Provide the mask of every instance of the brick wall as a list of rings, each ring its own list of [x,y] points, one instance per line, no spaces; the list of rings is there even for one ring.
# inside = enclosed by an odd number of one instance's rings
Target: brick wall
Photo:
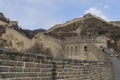
[[[12,52],[1,50],[0,53],[0,78],[1,78],[0,80],[3,80],[1,79],[6,80],[51,80],[52,78],[52,64],[51,64],[52,62],[51,61],[52,57],[48,55],[36,54],[24,53]]]
[[[86,61],[70,60],[66,60],[60,61],[62,60],[60,60],[53,61],[54,63],[53,75],[54,73],[55,75],[53,79],[56,80],[62,80],[60,79],[65,80],[114,80],[113,72],[112,63],[101,62],[95,61]]]
[[[39,54],[25,53],[13,52],[4,50],[0,50],[0,80],[114,80],[113,72],[112,63],[108,62],[88,61],[70,60],[57,60],[52,58],[52,56],[48,55]]]

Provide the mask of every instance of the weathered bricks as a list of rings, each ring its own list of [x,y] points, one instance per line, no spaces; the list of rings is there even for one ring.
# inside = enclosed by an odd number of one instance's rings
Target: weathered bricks
[[[112,63],[108,62],[90,61],[89,61],[71,60],[73,59],[65,60],[57,60],[53,59],[53,57],[49,55],[38,54],[26,53],[12,52],[1,50],[0,51],[0,80],[102,80],[114,80],[113,72]]]
[[[10,72],[22,72],[23,70],[24,69],[20,68],[11,67],[10,70]]]
[[[10,68],[8,67],[3,66],[2,68],[0,65],[0,72],[9,72],[10,70]]]
[[[9,78],[15,78],[17,76],[15,75],[17,74],[13,73],[7,72],[9,73],[1,73],[1,77],[2,79]]]
[[[0,65],[3,66],[17,66],[22,67],[23,66],[23,62],[14,61],[6,60],[2,60],[1,62],[0,60]]]
[[[24,68],[24,72],[40,72],[40,68]]]
[[[36,64],[32,62],[28,62],[30,63],[25,63],[25,67],[36,67]]]
[[[113,71],[109,69],[112,69],[112,64],[108,65],[110,66],[105,66],[109,64],[110,63],[106,63],[97,61],[92,62],[94,61],[78,61],[74,60],[76,61],[72,60],[74,61],[69,60],[65,62],[64,63],[64,59],[62,63],[62,60],[58,61],[57,60],[52,62],[54,62],[53,66],[54,65],[53,69],[54,68],[55,68],[53,72],[54,76],[55,75],[57,76],[52,78],[55,78],[57,80],[62,80],[60,79],[65,80],[101,80],[102,77],[102,80],[114,80],[113,76],[109,76],[111,75],[109,73],[114,73],[113,72]],[[106,71],[106,73],[103,72],[102,70]],[[105,76],[101,76],[101,74],[103,75]],[[107,72],[108,72],[109,72],[108,74]],[[107,73],[107,75],[106,74]]]
[[[4,51],[0,51],[0,80],[2,79],[5,80],[3,79],[16,80],[52,80],[52,56],[48,55],[39,54],[23,53],[14,52]]]

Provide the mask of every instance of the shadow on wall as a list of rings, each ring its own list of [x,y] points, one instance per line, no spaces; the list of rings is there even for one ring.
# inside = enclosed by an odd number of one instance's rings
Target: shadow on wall
[[[2,36],[2,34],[6,32],[6,31],[5,27],[4,27],[0,25],[0,36]]]
[[[84,51],[88,51],[88,46],[84,46]]]
[[[56,63],[55,62],[51,63],[53,64],[52,71],[52,80],[57,80],[56,75],[57,77],[56,67],[57,69]]]

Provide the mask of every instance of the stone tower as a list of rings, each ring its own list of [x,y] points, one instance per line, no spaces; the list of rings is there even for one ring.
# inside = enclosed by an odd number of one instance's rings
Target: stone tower
[[[85,37],[87,36],[83,37],[78,36],[76,37],[67,38],[63,43],[64,44],[65,56],[66,57],[70,59],[70,58],[74,59],[87,60],[98,60],[98,59],[90,49],[88,44],[90,44],[94,46],[98,49],[100,49],[102,46],[102,48],[106,48],[107,46],[107,42],[106,37],[102,36],[94,37],[87,37],[89,36]]]

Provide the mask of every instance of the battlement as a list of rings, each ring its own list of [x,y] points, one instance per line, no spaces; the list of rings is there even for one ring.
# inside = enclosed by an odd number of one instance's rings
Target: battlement
[[[66,38],[64,42],[65,43],[101,43],[105,42],[106,44],[107,40],[106,37],[102,36],[94,37],[93,35],[92,37],[86,36],[82,37],[80,36],[76,36],[74,37]]]

